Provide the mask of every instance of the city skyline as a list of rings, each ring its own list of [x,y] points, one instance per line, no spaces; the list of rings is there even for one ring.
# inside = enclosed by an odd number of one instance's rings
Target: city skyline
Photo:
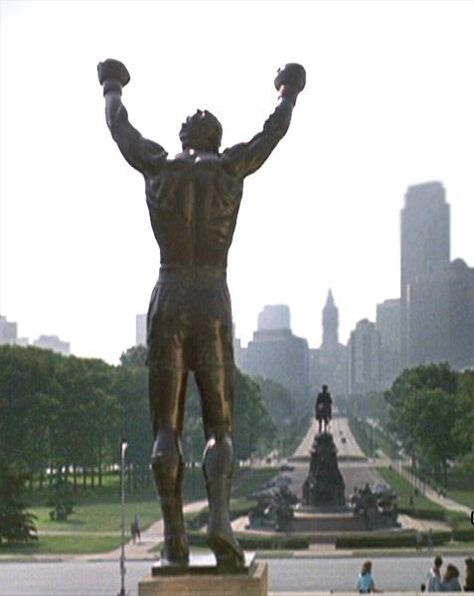
[[[2,2],[1,44],[0,313],[19,323],[19,335],[36,337],[45,331],[70,340],[73,353],[117,362],[121,352],[135,344],[135,314],[145,311],[158,272],[158,251],[149,228],[142,180],[124,164],[106,130],[101,93],[94,70],[98,61],[113,56],[126,62],[133,78],[123,95],[132,122],[147,136],[163,144],[170,154],[178,150],[177,134],[183,117],[198,107],[209,107],[224,125],[224,147],[253,136],[277,103],[272,81],[277,67],[296,60],[307,68],[308,84],[297,104],[285,142],[256,176],[247,181],[228,271],[237,336],[247,343],[256,327],[258,313],[265,304],[289,304],[294,334],[308,339],[311,348],[321,345],[320,314],[331,287],[340,312],[339,338],[344,345],[358,320],[375,320],[376,304],[400,296],[400,214],[407,186],[432,180],[442,180],[451,209],[451,259],[460,257],[473,266],[474,178],[470,175],[474,143],[474,84],[467,75],[474,65],[474,41],[470,33],[474,5],[459,3],[349,3],[226,3],[226,10],[214,3],[134,3],[85,3]],[[200,29],[199,46],[206,57],[197,68],[182,41],[196,42],[196,26]],[[271,10],[273,27],[263,27]],[[230,15],[236,26],[231,30],[226,23]],[[285,29],[284,40],[273,32]],[[184,6],[190,19],[182,20]]]

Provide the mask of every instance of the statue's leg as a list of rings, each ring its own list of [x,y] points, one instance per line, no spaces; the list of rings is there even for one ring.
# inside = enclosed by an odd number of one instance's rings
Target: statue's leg
[[[229,514],[229,506],[234,459],[232,439],[232,425],[234,382],[234,365],[224,365],[197,370],[195,374],[201,397],[203,416],[207,443],[204,453],[203,468],[208,496],[210,513],[208,522],[207,539],[208,545],[215,554],[218,565],[230,568],[244,565],[244,553],[233,535]]]
[[[152,468],[156,489],[160,499],[164,524],[165,537],[162,557],[171,563],[186,563],[190,555],[184,525],[182,507],[182,490],[184,463],[180,440],[182,433],[187,377],[187,372],[183,370],[151,366],[149,370],[149,385],[150,405],[154,439],[152,454]]]

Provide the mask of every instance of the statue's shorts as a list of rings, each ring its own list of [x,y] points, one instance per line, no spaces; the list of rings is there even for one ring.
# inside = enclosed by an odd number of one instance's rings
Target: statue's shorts
[[[152,293],[147,320],[147,337],[148,351],[147,362],[149,367],[168,368],[184,371],[233,366],[233,344],[231,302],[227,286],[225,269],[200,267],[187,268],[162,266],[157,283]]]

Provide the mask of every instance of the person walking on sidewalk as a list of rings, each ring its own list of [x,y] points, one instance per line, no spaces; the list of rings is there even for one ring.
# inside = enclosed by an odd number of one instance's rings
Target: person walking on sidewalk
[[[441,556],[436,556],[434,560],[434,565],[430,570],[427,577],[427,592],[439,592],[441,588],[441,567],[443,563]]]
[[[464,591],[469,592],[474,592],[474,559],[471,557],[465,559],[466,569]]]
[[[440,590],[442,592],[461,592],[462,588],[459,579],[459,570],[453,564],[448,564],[445,574],[441,583]]]
[[[356,586],[356,590],[360,593],[370,593],[381,592],[381,590],[376,589],[374,579],[372,575],[372,561],[366,561],[363,565],[360,573],[357,580]]]

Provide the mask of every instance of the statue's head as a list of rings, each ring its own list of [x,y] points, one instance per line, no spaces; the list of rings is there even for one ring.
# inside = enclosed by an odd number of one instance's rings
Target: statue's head
[[[328,387],[327,385],[322,385],[322,389],[325,393],[327,391]]]
[[[193,116],[189,116],[183,124],[179,134],[183,149],[192,149],[209,152],[217,153],[221,143],[222,135],[222,126],[216,117],[210,112],[206,110],[197,110]]]

